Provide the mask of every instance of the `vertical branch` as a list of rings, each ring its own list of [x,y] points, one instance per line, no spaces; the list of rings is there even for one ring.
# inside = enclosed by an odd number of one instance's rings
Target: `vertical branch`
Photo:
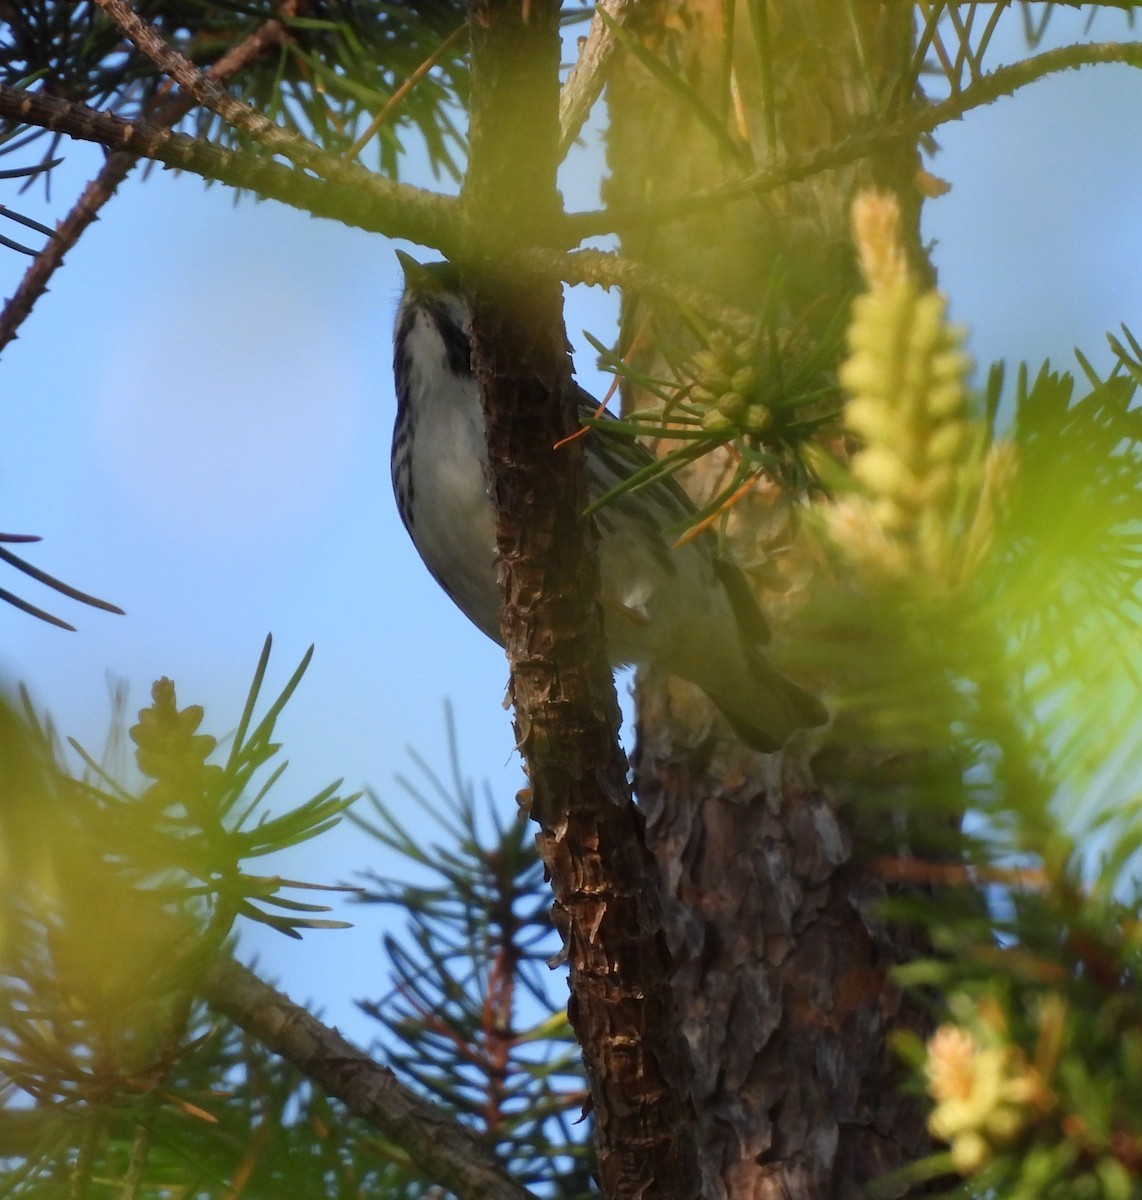
[[[463,200],[485,240],[465,267],[474,288],[474,367],[483,387],[503,603],[502,624],[511,670],[517,739],[529,771],[541,852],[555,893],[555,915],[571,962],[569,1015],[582,1047],[593,1099],[602,1186],[607,1197],[695,1197],[698,1193],[693,1114],[688,1095],[689,1061],[670,992],[655,873],[626,779],[626,759],[617,743],[618,709],[604,646],[591,527],[583,515],[587,496],[579,441],[554,449],[575,427],[575,408],[557,280],[525,275],[511,262],[513,249],[548,242],[562,209],[555,182],[559,150],[559,5],[551,0],[471,0],[472,96],[469,169]]]

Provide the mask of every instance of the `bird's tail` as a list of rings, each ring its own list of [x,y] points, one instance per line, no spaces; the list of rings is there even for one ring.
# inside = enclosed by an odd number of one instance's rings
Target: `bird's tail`
[[[770,666],[761,656],[745,648],[748,680],[740,681],[733,691],[708,690],[707,695],[719,709],[741,741],[755,750],[768,753],[778,750],[795,730],[823,725],[828,722],[828,714],[821,702]]]

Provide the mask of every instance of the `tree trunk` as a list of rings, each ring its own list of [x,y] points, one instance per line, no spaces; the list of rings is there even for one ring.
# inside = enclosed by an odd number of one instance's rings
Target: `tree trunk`
[[[642,837],[642,820],[631,797],[626,760],[617,739],[618,705],[604,646],[597,573],[580,442],[568,437],[578,426],[559,284],[550,278],[528,275],[511,256],[519,245],[543,245],[557,225],[559,6],[556,0],[471,0],[472,86],[469,162],[463,199],[473,223],[487,237],[479,256],[464,264],[473,293],[473,369],[481,384],[489,452],[489,486],[497,514],[497,567],[503,592],[501,623],[510,664],[516,736],[531,782],[531,814],[542,829],[536,840],[554,893],[553,918],[563,938],[569,969],[568,1016],[582,1048],[595,1119],[600,1182],[606,1197],[648,1200],[698,1200],[700,1183],[688,1084],[690,1066],[671,988],[655,865]]]
[[[899,1092],[903,1074],[887,1042],[894,1028],[925,1029],[926,1015],[890,981],[889,969],[924,949],[916,932],[877,919],[886,888],[868,866],[879,832],[852,828],[838,806],[841,782],[859,761],[831,742],[834,734],[798,735],[780,755],[760,756],[737,745],[705,699],[689,686],[645,672],[640,680],[636,787],[664,884],[675,993],[697,1070],[694,1088],[705,1195],[792,1200],[858,1197],[865,1182],[927,1150],[918,1100]],[[863,0],[774,0],[736,5],[736,29],[726,30],[722,0],[651,0],[634,8],[632,30],[659,60],[675,65],[731,135],[720,141],[628,53],[616,64],[608,94],[611,124],[608,201],[623,209],[684,198],[796,153],[840,141],[863,114],[878,111],[910,59],[912,6]],[[873,183],[897,191],[915,237],[919,205],[915,146],[680,220],[624,229],[623,252],[757,313],[765,293],[791,348],[815,336],[855,286],[847,211],[854,191]],[[760,599],[776,629],[775,661],[779,667],[796,645],[797,612],[813,582],[815,563],[803,545],[792,499],[754,489],[730,528],[735,553],[755,581],[768,579]],[[623,340],[637,367],[656,375],[655,340],[686,344],[681,322],[626,299]],[[720,468],[715,462],[688,483],[701,497],[712,494]],[[827,681],[802,674],[798,681],[821,688]]]

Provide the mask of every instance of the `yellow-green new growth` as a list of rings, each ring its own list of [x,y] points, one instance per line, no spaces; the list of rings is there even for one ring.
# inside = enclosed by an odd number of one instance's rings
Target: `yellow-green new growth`
[[[851,397],[845,407],[845,424],[863,443],[851,462],[852,475],[862,486],[863,498],[843,503],[831,521],[834,537],[846,544],[866,565],[894,575],[918,566],[941,577],[948,572],[952,521],[962,476],[973,450],[973,436],[967,417],[966,378],[972,363],[963,348],[964,331],[948,322],[945,298],[934,290],[922,290],[908,271],[901,241],[899,211],[894,198],[867,192],[854,203],[854,232],[869,291],[855,299],[848,336],[850,352],[838,375]]]
[[[937,1103],[929,1117],[928,1128],[934,1136],[950,1144],[953,1163],[960,1174],[968,1175],[979,1169],[990,1156],[994,1147],[1011,1142],[1024,1129],[1032,1113],[1032,1103],[1042,1089],[1033,1071],[1016,1047],[997,1045],[981,1046],[968,1031],[957,1025],[942,1025],[929,1041],[926,1069],[930,1093]]]
[[[1010,1041],[1006,1018],[993,1000],[974,1002],[960,995],[954,998],[971,1029],[962,1024],[942,1024],[928,1041],[925,1073],[929,1094],[936,1103],[928,1118],[928,1129],[934,1136],[950,1144],[953,1165],[962,1175],[969,1175],[980,1169],[995,1152],[1013,1142],[1029,1125],[1056,1103],[1042,1072],[1053,1067],[1053,1055],[1041,1063],[1031,1064],[1021,1049]],[[1061,1001],[1049,997],[1042,1006],[1041,1030],[1053,1030],[1062,1020]]]

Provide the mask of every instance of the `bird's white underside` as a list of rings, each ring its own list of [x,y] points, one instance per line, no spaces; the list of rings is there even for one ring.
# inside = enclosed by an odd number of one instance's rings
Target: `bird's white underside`
[[[499,640],[499,594],[494,585],[495,526],[486,473],[486,443],[477,381],[471,377],[459,381],[449,373],[446,348],[433,320],[421,312],[411,329],[411,387],[431,397],[435,420],[420,423],[411,475],[419,513],[412,536],[426,565],[465,614],[487,635]],[[638,538],[610,535],[601,558],[602,598],[610,657],[615,665],[655,661],[689,678],[714,674],[725,679],[742,669],[737,657],[725,653],[737,648],[736,623],[723,589],[717,584],[709,558],[691,545],[673,551],[674,573],[668,572]],[[488,551],[482,568],[470,548],[476,535]],[[695,636],[695,621],[708,628],[709,636]]]

